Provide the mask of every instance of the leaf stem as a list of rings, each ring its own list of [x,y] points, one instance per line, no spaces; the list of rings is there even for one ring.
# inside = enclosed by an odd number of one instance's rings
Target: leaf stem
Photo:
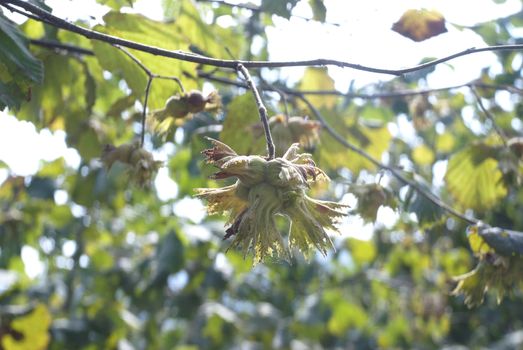
[[[249,88],[252,92],[254,96],[258,110],[261,122],[262,122],[265,134],[268,151],[268,159],[275,159],[275,147],[273,142],[271,133],[267,114],[267,110],[263,103],[262,99],[254,83],[248,70],[240,63],[237,66],[237,71],[242,74]]]
[[[148,77],[147,85],[146,85],[144,101],[141,122],[142,130],[141,128],[140,143],[140,147],[143,147],[145,134],[145,128],[147,113],[147,108],[150,91],[150,89],[152,82],[155,78],[162,79],[174,80],[179,86],[182,92],[185,91],[184,87],[179,78],[173,76],[169,76],[159,75],[155,74],[149,69],[136,57],[124,48],[118,45],[112,45],[124,53],[132,60],[145,72]]]

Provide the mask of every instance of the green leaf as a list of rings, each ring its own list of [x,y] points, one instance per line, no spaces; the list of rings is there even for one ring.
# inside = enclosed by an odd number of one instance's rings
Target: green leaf
[[[108,71],[124,78],[127,84],[136,96],[141,96],[145,90],[145,88],[147,81],[147,74],[129,57],[125,53],[111,45],[97,40],[93,40],[92,44],[94,52],[101,66]]]
[[[498,161],[494,158],[495,154],[494,149],[484,144],[476,144],[466,148],[453,156],[449,161],[445,179],[447,183],[449,192],[453,195],[457,202],[464,207],[482,211],[489,209],[496,205],[500,200],[506,196],[507,190],[502,180],[502,174],[498,167]]]
[[[27,192],[31,197],[39,199],[49,199],[49,200],[54,198],[54,193],[56,189],[56,185],[53,178],[36,176],[31,179],[31,183],[27,188]]]
[[[24,100],[29,100],[31,96],[30,85],[42,83],[43,78],[43,70],[42,63],[33,56],[27,47],[27,41],[22,32],[9,20],[0,13],[0,47],[3,47],[0,51],[0,110],[7,106],[18,109]]]
[[[13,65],[18,68],[16,72],[30,81],[37,83],[43,82],[43,71],[41,62],[33,56],[27,47],[27,40],[21,31],[10,21],[2,15],[0,15],[0,43],[3,49],[0,52],[0,61],[9,66]]]
[[[132,7],[135,0],[97,0],[98,3],[111,7],[114,10],[120,10],[120,8],[125,7]]]
[[[104,16],[105,27],[96,25],[95,30],[144,44],[170,50],[181,50],[188,51],[190,44],[177,25],[152,20],[140,15],[111,12]],[[123,78],[136,97],[140,99],[144,96],[147,79],[145,72],[122,51],[107,44],[92,41],[94,51],[103,69]],[[134,50],[127,49],[134,56],[153,73],[166,76],[183,77],[183,71],[194,72],[196,65],[192,63],[154,55]],[[151,86],[148,105],[150,109],[158,109],[163,107],[167,99],[181,89],[174,80],[155,79]],[[186,89],[189,90],[196,87],[195,83],[191,80],[185,80],[184,84]]]
[[[114,267],[114,259],[109,252],[102,248],[103,247],[99,247],[95,249],[94,250],[94,251],[89,254],[93,265],[99,270],[105,270],[110,269],[113,265]]]
[[[253,135],[252,128],[259,120],[257,107],[254,98],[251,93],[247,93],[238,96],[233,99],[228,106],[225,119],[222,130],[220,134],[220,140],[231,147],[239,154],[255,154],[263,151],[264,137],[253,140]]]
[[[431,201],[410,186],[402,206],[408,211],[416,214],[416,216],[421,227],[425,228],[429,227],[443,219],[444,211],[442,208]],[[432,194],[429,183],[428,185],[422,177],[415,175],[412,177],[420,188],[426,192]]]
[[[328,331],[335,335],[340,336],[345,333],[349,329],[361,329],[368,323],[368,316],[364,308],[356,304],[341,300],[335,306],[332,315],[327,324]]]
[[[171,231],[164,237],[162,241],[158,246],[156,257],[158,262],[158,268],[157,273],[162,274],[174,273],[179,271],[184,265],[184,246],[177,233],[173,231]]]
[[[73,218],[70,207],[67,205],[54,205],[50,211],[49,216],[50,223],[57,228],[62,228],[69,223],[70,223]]]
[[[261,7],[262,11],[277,15],[288,19],[290,18],[292,11],[298,0],[262,0]]]
[[[410,343],[412,336],[412,329],[409,320],[402,314],[392,314],[387,322],[386,326],[382,329],[379,330],[378,339],[378,343],[380,347],[385,349],[390,348],[395,348],[394,344],[395,345],[406,343]]]
[[[360,240],[353,238],[349,238],[347,241],[349,250],[350,248],[350,253],[356,263],[360,266],[373,262],[377,255],[377,250],[376,246],[373,241]]]
[[[494,249],[496,253],[506,256],[523,255],[523,232],[509,230],[505,230],[497,227],[483,227],[479,226],[479,235],[490,247]]]
[[[78,132],[83,131],[83,123],[89,115],[88,112],[89,107],[86,99],[88,95],[86,80],[85,69],[84,65],[75,58],[61,55],[49,54],[43,58],[44,65],[46,73],[43,84],[36,87],[33,91],[33,98],[31,102],[24,104],[17,114],[17,119],[27,120],[32,122],[39,127],[48,127],[53,130],[60,129],[66,129],[69,138],[76,136]]]
[[[375,105],[366,104],[361,110],[357,112],[358,117],[366,121],[371,121],[384,123],[385,122],[389,122],[395,119],[395,115],[391,109],[382,107],[374,106]]]
[[[360,123],[354,123],[347,128],[339,116],[331,116],[328,121],[339,134],[346,137],[347,141],[366,152],[375,159],[381,159],[382,154],[388,149],[391,136],[386,126],[376,127],[367,126]],[[353,172],[357,174],[363,169],[372,170],[377,167],[362,156],[355,153],[343,146],[331,136],[324,131],[322,133],[319,150],[320,150],[319,158],[321,167],[336,169],[342,167],[346,167]],[[325,112],[323,116],[328,116]]]
[[[326,14],[327,10],[323,1],[324,0],[309,0],[309,4],[312,10],[313,14],[313,19],[321,22],[325,22],[326,18]]]
[[[191,50],[197,53],[202,53],[207,56],[216,57],[225,57],[230,58],[231,54],[235,58],[239,58],[242,51],[243,40],[239,40],[242,34],[233,29],[236,27],[224,28],[217,25],[211,25],[205,22],[191,1],[183,0],[179,7],[178,14],[175,20],[175,25],[179,32],[190,46]]]
[[[144,290],[149,290],[153,288],[156,288],[166,283],[168,275],[177,272],[183,268],[185,259],[184,248],[183,244],[178,235],[175,231],[170,231],[157,246],[155,257],[151,264],[152,268],[151,277]]]

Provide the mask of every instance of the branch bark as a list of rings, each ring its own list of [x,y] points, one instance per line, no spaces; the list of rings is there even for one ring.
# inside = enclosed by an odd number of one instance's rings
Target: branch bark
[[[489,51],[510,51],[523,49],[523,44],[489,46],[478,48],[473,47],[429,62],[411,67],[399,69],[389,69],[369,66],[338,60],[318,58],[319,59],[290,61],[254,61],[232,60],[219,59],[178,50],[172,51],[131,41],[114,36],[105,34],[89,29],[81,27],[55,16],[48,12],[28,2],[21,0],[0,0],[0,6],[6,7],[6,4],[11,4],[19,7],[37,16],[38,20],[54,25],[56,27],[82,35],[90,39],[96,40],[137,50],[160,56],[217,67],[228,68],[236,70],[238,64],[242,64],[246,68],[272,68],[318,66],[335,66],[369,72],[399,76],[432,67],[459,57]]]
[[[273,142],[268,119],[267,110],[263,103],[262,99],[251,77],[249,72],[242,64],[238,64],[237,69],[240,74],[242,74],[249,88],[252,92],[254,96],[258,110],[261,121],[264,129],[268,151],[268,159],[270,160],[275,158],[275,147]]]

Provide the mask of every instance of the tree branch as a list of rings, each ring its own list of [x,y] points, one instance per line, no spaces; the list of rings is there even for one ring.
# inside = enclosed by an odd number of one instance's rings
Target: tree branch
[[[78,26],[55,16],[48,12],[28,2],[21,0],[2,0],[0,5],[4,6],[9,3],[22,8],[38,16],[35,19],[49,23],[56,27],[82,35],[90,39],[97,40],[145,52],[156,55],[212,66],[226,68],[237,69],[238,64],[242,64],[246,68],[273,68],[307,66],[336,66],[369,72],[400,76],[404,74],[413,72],[432,67],[459,57],[482,52],[493,51],[506,51],[519,50],[523,49],[523,44],[490,46],[479,48],[470,48],[426,63],[411,67],[399,69],[389,69],[372,67],[354,63],[330,59],[320,59],[289,61],[250,61],[218,59],[186,52],[180,50],[172,51],[127,40],[118,37],[105,34],[89,29]]]
[[[315,106],[306,98],[303,96],[298,96],[302,101],[306,103],[309,108],[314,115],[320,122],[325,130],[336,140],[341,144],[347,148],[363,157],[379,168],[389,171],[392,175],[405,184],[412,188],[421,195],[439,207],[458,218],[470,224],[475,225],[481,222],[478,219],[466,216],[444,202],[438,197],[431,192],[425,190],[416,182],[408,178],[398,170],[392,167],[382,163],[374,158],[363,150],[357,147],[346,140],[340,135],[329,125]]]
[[[332,95],[350,98],[373,99],[384,99],[413,96],[458,89],[465,87],[470,87],[495,90],[504,90],[514,94],[523,95],[523,90],[511,85],[501,84],[492,84],[473,81],[468,83],[454,85],[445,87],[407,90],[402,90],[378,93],[361,93],[343,92],[336,90],[299,90],[282,87],[277,88],[271,85],[264,84],[264,90],[273,91],[279,93],[284,100],[285,95],[314,95],[327,96]],[[60,42],[35,39],[30,39],[30,44],[56,50],[85,55],[95,55],[92,50],[77,46]],[[198,77],[216,82],[239,87],[248,88],[246,84],[233,80],[217,76],[211,73],[199,71]],[[184,88],[179,78],[154,74],[155,78],[175,80],[179,85],[183,92]],[[197,79],[188,73],[184,73],[191,78]]]
[[[62,43],[56,41],[52,41],[40,39],[30,39],[30,44],[42,47],[61,52],[72,53],[82,55],[94,56],[94,52],[91,50],[76,46]]]
[[[315,95],[326,96],[330,95],[339,96],[350,98],[373,99],[388,99],[393,98],[414,96],[438,92],[458,89],[460,88],[473,86],[479,88],[498,90],[505,90],[515,94],[523,95],[523,90],[517,88],[513,86],[507,85],[490,84],[477,82],[466,83],[438,88],[434,88],[407,90],[403,90],[380,93],[361,93],[343,92],[335,90],[299,90],[283,87],[279,87],[277,88],[271,85],[264,84],[263,86],[264,90],[286,93],[285,94],[299,97],[301,95]],[[198,77],[224,84],[247,88],[245,84],[237,81],[200,71],[198,73]]]
[[[242,64],[238,64],[237,67],[238,72],[242,74],[249,88],[252,92],[254,96],[257,105],[260,118],[264,129],[268,151],[268,159],[270,160],[275,158],[275,147],[272,138],[269,125],[266,107],[264,105],[260,95],[248,71]]]

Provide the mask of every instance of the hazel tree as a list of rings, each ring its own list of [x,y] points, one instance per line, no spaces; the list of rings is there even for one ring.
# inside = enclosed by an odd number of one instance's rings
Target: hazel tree
[[[380,66],[321,57],[305,60],[271,60],[269,28],[278,27],[278,21],[297,19],[316,25],[339,27],[343,24],[329,22],[329,4],[321,0],[263,0],[257,4],[211,0],[162,1],[163,20],[155,20],[136,13],[134,0],[97,0],[106,13],[99,19],[84,15],[76,22],[56,15],[57,2],[0,0],[0,109],[43,130],[65,134],[65,143],[79,155],[79,164],[72,164],[63,157],[44,162],[33,176],[18,176],[7,162],[0,165],[7,177],[0,185],[0,281],[0,338],[0,349],[50,348],[110,349],[275,348],[440,348],[447,345],[501,348],[514,345],[522,326],[521,280],[523,244],[523,177],[522,76],[521,12],[468,27],[447,21],[442,13],[426,9],[407,9],[389,28],[407,41],[424,42],[454,29],[478,34],[486,45],[422,60],[418,65],[389,69],[386,54]],[[426,86],[437,67],[454,65],[457,58],[473,61],[482,51],[494,54],[498,66],[484,68],[473,81],[434,89]],[[345,92],[335,88],[335,68],[391,78],[364,86],[355,82]],[[286,80],[284,72],[293,67],[301,72],[297,82]],[[358,240],[364,227],[373,227],[370,237]],[[297,7],[308,7],[310,17],[298,16]],[[409,127],[414,136],[406,137],[397,129]],[[36,265],[41,270],[34,276],[27,272]]]

